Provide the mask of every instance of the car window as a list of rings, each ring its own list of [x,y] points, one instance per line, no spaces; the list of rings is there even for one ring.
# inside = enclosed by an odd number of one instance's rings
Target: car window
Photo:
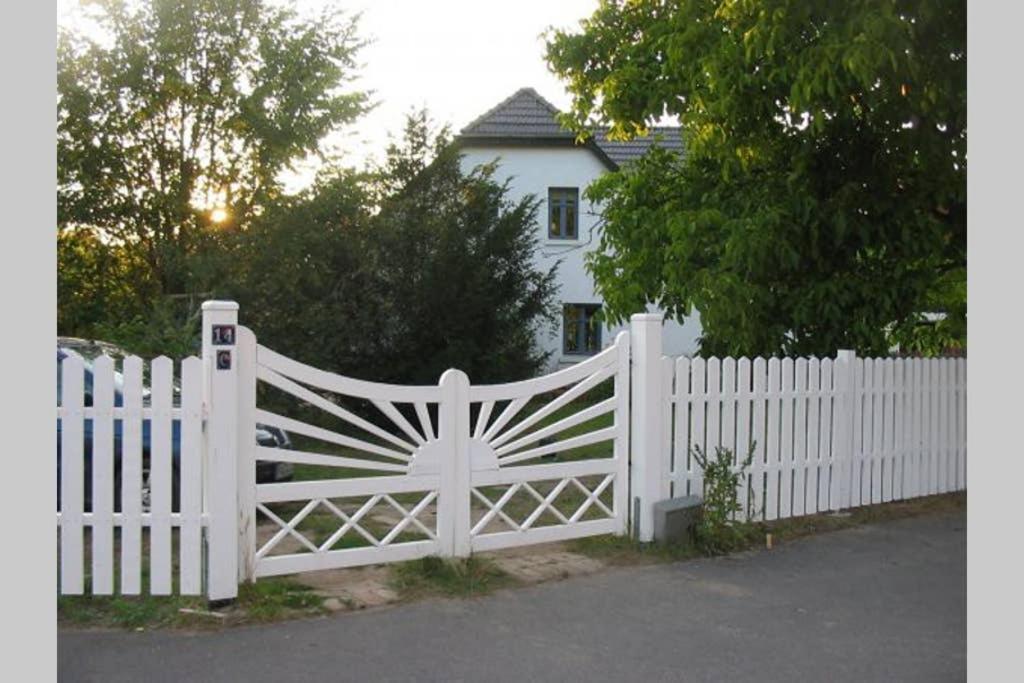
[[[123,395],[125,382],[123,373],[117,369],[123,361],[123,355],[120,359],[115,357],[115,368],[113,380],[114,388],[114,407],[123,407]],[[62,364],[63,360],[73,354],[82,357],[76,349],[57,348],[57,406],[62,405]],[[83,383],[85,405],[91,405],[91,398],[93,394],[93,359],[82,358],[84,370]],[[144,405],[149,405],[151,396],[149,366],[147,362],[144,366],[142,396]],[[172,403],[176,406],[180,405],[181,390],[180,377],[172,376]]]
[[[84,402],[86,406],[92,405],[93,387],[93,361],[83,359],[83,378]],[[122,373],[115,369],[113,378],[114,404],[117,408],[123,406],[124,377]],[[62,369],[63,361],[70,354],[58,348],[57,357],[57,405],[62,406]],[[148,387],[143,387],[143,399],[147,400],[150,393]]]

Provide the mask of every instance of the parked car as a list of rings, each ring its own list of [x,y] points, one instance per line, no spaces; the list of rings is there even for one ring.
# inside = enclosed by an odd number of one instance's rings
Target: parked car
[[[102,354],[121,361],[129,354],[117,346],[105,342],[59,337],[57,347],[57,383],[58,405],[60,405],[63,360],[73,353],[82,358],[84,367],[83,388],[83,402],[86,407],[92,405],[93,387],[93,360]],[[90,511],[92,506],[92,451],[93,419],[85,419],[83,424],[84,500],[85,511]],[[177,512],[180,508],[180,483],[181,425],[179,419],[172,420],[172,508]],[[293,474],[293,464],[257,460],[255,480],[259,483],[291,480]],[[113,428],[114,484],[114,504],[116,512],[121,510],[121,465],[123,421],[115,418]],[[148,508],[151,435],[151,420],[145,419],[142,423],[141,441],[143,480],[143,505]],[[283,430],[267,425],[257,424],[255,438],[259,445],[269,447],[291,448],[290,436]],[[57,418],[57,494],[59,511],[61,496],[61,473],[62,423]],[[123,374],[114,371],[114,407],[123,407]],[[142,391],[144,406],[149,403],[150,391],[145,382]],[[176,378],[173,387],[175,404],[179,402],[180,386]]]

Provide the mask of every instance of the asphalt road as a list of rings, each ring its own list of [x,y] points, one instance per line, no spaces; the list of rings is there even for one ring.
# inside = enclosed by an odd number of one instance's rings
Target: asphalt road
[[[815,536],[764,551],[723,558],[618,570],[467,600],[435,600],[373,611],[210,633],[60,631],[58,636],[59,678],[65,681],[293,681],[680,681],[963,681],[966,677],[966,518],[963,513],[920,517]]]

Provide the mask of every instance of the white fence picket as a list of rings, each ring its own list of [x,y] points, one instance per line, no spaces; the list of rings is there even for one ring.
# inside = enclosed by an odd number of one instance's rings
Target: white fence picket
[[[755,442],[755,452],[751,467],[751,481],[753,512],[752,517],[759,520],[765,519],[766,511],[765,490],[767,485],[766,480],[765,469],[767,458],[766,406],[767,382],[767,364],[765,358],[759,357],[753,361],[753,438]]]
[[[122,425],[122,469],[121,488],[122,511],[121,534],[121,578],[120,593],[128,595],[135,595],[141,593],[142,516],[142,391],[143,371],[142,360],[134,355],[123,360],[124,388],[124,417]]]
[[[863,466],[865,447],[865,443],[870,444],[870,436],[865,439],[870,421],[870,404],[867,398],[868,385],[870,381],[869,360],[857,357],[854,363],[854,441],[851,456],[849,481],[850,485],[850,492],[849,501],[842,501],[842,507],[856,507],[864,504],[863,495]]]
[[[920,371],[919,400],[921,416],[919,450],[921,462],[921,468],[920,495],[930,495],[934,492],[932,476],[933,471],[930,448],[931,438],[931,371],[932,367],[930,359],[920,359]]]
[[[779,460],[779,509],[778,516],[783,519],[792,516],[793,480],[795,458],[793,418],[794,414],[794,362],[792,358],[786,356],[781,362],[782,384],[781,397],[781,430]]]
[[[871,400],[872,412],[870,456],[870,498],[866,501],[873,504],[881,502],[881,473],[884,418],[884,367],[882,359],[874,359],[872,365],[872,385]]]
[[[689,471],[689,477],[688,494],[693,495],[703,495],[703,476],[702,469],[693,456],[692,449],[697,448],[706,453],[705,427],[706,423],[706,384],[707,380],[706,363],[704,359],[698,357],[693,359],[691,363],[691,410],[690,453],[688,453]]]
[[[921,402],[919,398],[918,384],[921,380],[921,369],[918,358],[906,358],[906,398],[905,402],[906,424],[906,442],[904,459],[906,463],[906,472],[903,476],[905,495],[906,499],[918,496],[921,477],[921,461],[919,450],[919,440],[921,436]]]
[[[917,495],[919,464],[917,445],[917,440],[919,433],[919,409],[917,383],[919,378],[918,365],[917,359],[909,358],[905,360],[904,414],[906,422],[904,436],[904,479],[903,494],[907,499]]]
[[[939,359],[939,446],[938,451],[940,487],[938,492],[943,493],[951,490],[949,478],[950,471],[949,466],[949,434],[948,429],[951,425],[949,407],[949,368],[948,359]]]
[[[882,444],[878,454],[880,462],[879,470],[880,484],[880,502],[888,502],[892,500],[893,464],[893,436],[895,426],[893,416],[893,389],[894,373],[893,358],[886,358],[882,363],[883,380],[881,398],[882,422]]]
[[[685,357],[679,357],[675,363],[675,404],[675,410],[673,444],[672,452],[673,456],[673,495],[677,497],[689,495],[690,463],[689,451],[690,447],[691,382],[691,367],[690,360]]]
[[[720,446],[731,452],[733,468],[737,467],[742,456],[738,453],[735,438],[736,400],[736,359],[728,357],[721,361],[722,374],[721,391]]]
[[[807,434],[808,380],[808,361],[804,358],[798,358],[795,364],[795,389],[796,393],[793,424],[794,438],[794,445],[793,500],[791,512],[792,516],[801,516],[805,514],[806,506],[806,484],[808,463]]]
[[[768,376],[766,454],[766,472],[767,478],[765,508],[765,519],[770,520],[778,519],[779,513],[780,444],[781,411],[781,363],[778,358],[774,357],[768,360]]]
[[[946,382],[946,367],[944,359],[935,359],[937,367],[936,397],[938,409],[938,418],[936,428],[936,459],[938,474],[937,494],[947,492],[946,483],[947,475],[945,459],[945,444],[946,412],[947,405],[945,388]]]
[[[908,456],[911,465],[908,478],[909,486],[909,495],[914,497],[922,495],[923,469],[923,460],[921,456],[921,429],[922,421],[921,398],[921,384],[923,377],[920,359],[909,360],[910,376],[909,384],[910,442],[908,449]]]
[[[707,396],[706,443],[706,456],[710,459],[717,458],[717,450],[721,445],[721,414],[722,408],[721,393],[721,361],[716,357],[710,357],[707,362],[707,381],[706,392]]]
[[[750,452],[751,442],[750,422],[751,418],[751,364],[749,358],[741,357],[737,364],[737,394],[736,427],[736,454],[739,461],[744,462]],[[749,519],[751,515],[749,470],[740,479],[738,501],[742,508],[740,512],[741,519]]]
[[[930,474],[929,494],[935,494],[940,492],[940,465],[938,456],[939,446],[939,429],[941,421],[939,410],[939,359],[932,358],[927,360],[929,368],[929,439],[928,443]]]
[[[937,384],[938,402],[938,418],[936,452],[938,475],[938,493],[944,493],[948,491],[947,445],[948,407],[948,365],[945,359],[938,359],[938,380]]]
[[[948,365],[945,359],[938,359],[939,373],[938,399],[939,403],[938,445],[937,452],[939,467],[939,492],[944,493],[948,491],[947,443],[947,428],[949,424],[948,415]]]
[[[966,376],[967,368],[965,359],[959,358],[957,362],[957,374],[958,390],[957,397],[958,407],[957,411],[958,423],[958,488],[963,489],[967,487],[967,465],[966,461],[967,453],[967,391]]]
[[[946,459],[947,481],[947,491],[955,491],[957,486],[956,467],[956,374],[955,359],[947,358],[942,360],[946,364],[947,372],[946,377],[947,381],[946,392],[947,399],[946,422]]]
[[[832,364],[831,359],[825,358],[820,362],[819,397],[817,402],[819,418],[812,421],[817,429],[816,447],[817,487],[816,497],[817,503],[816,512],[824,512],[830,509],[830,501],[831,479],[835,474],[833,465],[832,448],[833,434],[832,419],[834,398]]]
[[[151,502],[150,549],[150,593],[154,595],[166,595],[172,592],[172,575],[171,571],[172,553],[171,515],[173,466],[172,461],[172,382],[173,362],[168,358],[162,355],[151,362],[152,385],[151,390],[152,414],[150,432],[150,470],[149,474]]]
[[[859,500],[858,505],[865,505],[870,504],[871,494],[871,457],[873,446],[874,400],[874,363],[872,358],[865,358],[863,362],[863,371],[860,385],[863,397],[862,411],[862,438],[861,447],[857,454],[858,460],[856,464],[859,469]]]
[[[92,593],[98,595],[108,595],[113,593],[113,547],[114,473],[114,423],[113,418],[114,396],[114,361],[105,355],[96,359],[93,365],[93,410],[92,491]]]
[[[181,362],[181,407],[180,462],[179,466],[181,527],[179,533],[179,569],[180,593],[186,595],[200,594],[202,588],[201,565],[202,466],[202,361],[194,356]]]
[[[81,357],[70,355],[62,361],[62,388],[61,405],[62,422],[61,445],[61,573],[61,592],[65,594],[82,594],[84,586],[83,575],[83,530],[82,519],[84,486],[83,463],[84,415],[82,411],[83,403],[84,368]]]
[[[675,497],[677,489],[675,470],[677,463],[673,446],[675,436],[673,428],[673,423],[676,403],[674,397],[675,361],[668,357],[662,357],[661,362],[662,394],[662,411],[661,422],[663,426],[662,435],[661,452],[666,454],[669,461],[666,471],[668,476],[669,492],[669,497]],[[629,419],[628,410],[628,388],[623,390],[627,395],[625,419]]]
[[[892,500],[900,500],[904,498],[905,456],[905,438],[907,421],[905,414],[905,359],[895,359],[893,373],[894,408],[893,463],[893,483]]]
[[[920,417],[918,449],[920,462],[919,475],[919,495],[929,495],[933,492],[932,487],[932,468],[930,458],[931,410],[930,401],[931,379],[931,365],[929,359],[919,359],[918,403],[920,407]]]

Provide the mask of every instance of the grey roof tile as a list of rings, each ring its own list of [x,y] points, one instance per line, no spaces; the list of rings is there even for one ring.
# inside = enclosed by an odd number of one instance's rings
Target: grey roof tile
[[[664,127],[650,127],[648,135],[636,137],[628,141],[612,141],[607,139],[608,128],[601,128],[595,131],[595,142],[615,163],[620,164],[634,160],[642,156],[653,144],[662,148],[681,153],[684,149],[679,127],[662,126]]]
[[[560,144],[571,143],[575,136],[572,132],[562,127],[556,118],[560,111],[531,88],[527,87],[519,90],[463,128],[459,136],[463,140],[470,139],[479,140],[494,139],[551,140]],[[639,158],[654,144],[672,150],[682,151],[683,147],[679,127],[652,127],[648,135],[628,141],[612,141],[607,139],[607,128],[601,127],[594,131],[593,143],[614,164],[619,165]]]

